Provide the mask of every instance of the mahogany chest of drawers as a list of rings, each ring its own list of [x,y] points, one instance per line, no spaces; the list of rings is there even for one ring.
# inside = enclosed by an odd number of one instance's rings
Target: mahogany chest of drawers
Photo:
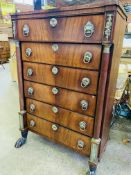
[[[16,143],[17,148],[22,146],[26,140],[28,131],[32,131],[59,143],[63,144],[84,155],[90,156],[89,167],[90,165],[90,174],[95,172],[98,158],[100,159],[101,155],[105,148],[108,137],[116,83],[123,38],[125,29],[126,20],[126,16],[123,9],[117,0],[107,1],[78,6],[63,7],[58,9],[43,11],[38,11],[23,13],[18,13],[12,16],[14,36],[16,41],[18,66],[20,103],[20,128],[22,136]]]

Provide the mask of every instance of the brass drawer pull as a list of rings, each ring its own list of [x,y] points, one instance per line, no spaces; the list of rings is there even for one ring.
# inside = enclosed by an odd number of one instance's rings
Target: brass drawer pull
[[[54,52],[58,51],[59,47],[58,44],[54,44],[52,45],[52,49]]]
[[[59,89],[55,87],[52,88],[52,92],[55,96],[56,95],[59,93]]]
[[[27,57],[30,57],[32,54],[32,49],[31,48],[27,48],[25,52]]]
[[[30,127],[35,127],[36,125],[35,121],[31,120],[30,123]]]
[[[88,105],[89,105],[87,101],[86,100],[82,100],[80,103],[82,110],[85,111],[88,109]]]
[[[53,74],[56,75],[58,74],[59,70],[56,66],[53,66],[52,71]]]
[[[90,84],[90,79],[88,78],[83,78],[81,83],[81,87],[85,88],[89,86],[88,85]]]
[[[87,64],[88,63],[90,63],[93,57],[93,54],[90,52],[86,52],[84,55],[84,57],[83,62]]]
[[[28,95],[33,95],[34,91],[35,90],[31,87],[29,87],[28,90]]]
[[[30,104],[30,112],[34,112],[36,107],[35,106],[34,104]]]
[[[33,70],[30,68],[28,68],[27,73],[28,78],[29,77],[33,75]]]
[[[52,124],[52,129],[53,131],[57,131],[58,129],[58,125],[54,124]]]
[[[52,110],[54,113],[58,113],[58,111],[59,111],[57,107],[53,106],[52,109]]]
[[[80,130],[85,131],[87,126],[87,123],[85,121],[81,121],[79,124]]]
[[[23,36],[27,37],[28,36],[29,36],[30,29],[28,24],[24,24],[23,29]]]
[[[85,145],[84,141],[80,140],[79,139],[77,145],[78,149],[83,149]]]
[[[50,21],[50,26],[54,28],[55,26],[56,28],[57,23],[58,23],[56,18],[51,18]]]
[[[84,31],[85,37],[90,38],[93,34],[95,30],[94,24],[92,22],[88,21],[84,27]]]

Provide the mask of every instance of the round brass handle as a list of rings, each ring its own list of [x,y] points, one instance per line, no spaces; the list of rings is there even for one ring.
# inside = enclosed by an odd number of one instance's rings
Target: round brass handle
[[[35,127],[36,125],[35,121],[31,120],[30,123],[30,127]]]
[[[59,89],[55,87],[52,88],[52,93],[55,95],[59,93]]]
[[[32,54],[32,49],[31,48],[27,48],[25,52],[26,53],[26,57],[30,57]]]
[[[53,74],[56,75],[58,74],[59,70],[56,66],[53,66],[52,71]]]
[[[34,104],[30,104],[30,112],[34,112],[36,107],[35,106]]]
[[[93,34],[95,30],[94,24],[92,22],[88,21],[84,27],[84,31],[85,37],[90,38]]]
[[[55,52],[57,52],[59,48],[58,44],[53,44],[52,46],[52,50]]]
[[[56,28],[57,23],[58,23],[56,18],[51,18],[50,21],[50,26],[54,28],[55,26]]]
[[[33,75],[33,69],[29,68],[28,67],[27,74],[28,78],[29,77]]]
[[[35,90],[31,87],[29,87],[28,90],[28,95],[33,95],[34,91]]]
[[[85,111],[87,110],[89,105],[88,102],[89,101],[84,100],[83,99],[80,103],[82,110]]]
[[[83,62],[87,64],[88,63],[90,63],[93,57],[93,54],[90,52],[86,52],[84,55],[84,57]]]
[[[58,129],[58,125],[54,124],[52,124],[52,129],[53,131],[57,131]]]
[[[81,83],[81,87],[86,88],[87,88],[90,83],[90,79],[88,78],[83,78]]]
[[[78,149],[83,149],[85,145],[84,141],[80,140],[79,139],[77,145]]]
[[[30,29],[28,24],[24,24],[23,29],[23,36],[27,37],[28,36],[29,36]]]
[[[59,111],[57,107],[53,106],[52,109],[52,110],[54,113],[58,113],[58,111]]]
[[[83,121],[82,120],[79,124],[80,130],[85,131],[87,126],[87,123]]]

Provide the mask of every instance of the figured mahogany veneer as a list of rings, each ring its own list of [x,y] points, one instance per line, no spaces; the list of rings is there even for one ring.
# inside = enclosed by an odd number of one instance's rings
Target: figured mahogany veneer
[[[84,94],[77,92],[72,91],[60,88],[58,88],[59,90],[58,94],[54,95],[52,92],[52,90],[53,86],[49,86],[40,84],[27,81],[24,82],[25,97],[31,98],[37,100],[54,105],[56,105],[73,111],[78,112],[83,114],[88,115],[94,116],[95,110],[96,101],[96,97],[92,95],[93,96],[85,94]],[[82,100],[84,100],[88,101],[89,105],[87,110],[83,111],[80,105],[80,101]],[[28,95],[28,88],[31,87],[35,90],[34,91],[33,95]]]
[[[55,76],[52,72],[52,68],[56,65],[35,64],[36,63],[25,63],[25,61],[23,65],[24,73],[24,79],[27,80],[35,82],[42,83],[54,86],[56,86],[73,90],[87,93],[92,94],[96,94],[97,88],[98,76],[98,72],[94,71],[91,71],[76,69],[66,67],[56,66],[58,68],[58,72]],[[84,78],[88,78],[90,79],[90,83],[87,87],[83,88],[81,85],[82,79]],[[31,76],[28,76],[28,69],[32,69],[33,72]]]
[[[59,41],[64,42],[85,42],[85,43],[90,41],[93,42],[101,42],[103,34],[104,20],[104,16],[102,15],[97,15],[91,16],[93,15],[89,16],[85,16],[73,17],[57,18],[57,23],[56,27],[51,27],[50,24],[50,19],[52,18],[42,19],[22,20],[18,20],[18,31],[19,31],[18,35],[18,39],[22,41],[44,41],[55,42]],[[93,33],[92,37],[85,37],[84,32],[84,27],[88,21],[90,21],[94,24],[95,28],[94,35]],[[30,31],[30,33],[28,37],[24,37],[23,34],[23,28],[24,24],[25,24],[29,25]],[[35,23],[35,27],[34,25]]]
[[[27,112],[39,117],[47,120],[61,125],[68,128],[81,133],[89,136],[92,137],[93,131],[94,118],[70,111],[59,107],[57,107],[58,111],[59,112],[55,113],[53,111],[53,105],[50,105],[45,103],[39,102],[35,100],[29,99],[27,98],[26,100]],[[80,128],[80,122],[84,122],[86,123],[86,127],[85,130]],[[31,108],[32,103],[33,104],[35,108],[33,111]]]
[[[53,51],[52,47],[54,43],[22,43],[22,60],[24,61],[33,62],[44,63],[49,64],[66,66],[73,67],[88,69],[94,70],[98,70],[100,66],[100,61],[102,45],[91,45],[83,44],[85,45],[80,44],[76,44],[56,43],[58,45],[58,49],[55,53],[55,51]],[[91,61],[88,63],[84,63],[83,59],[86,52],[88,52],[92,53],[93,57]],[[27,57],[26,54],[26,49],[29,48],[33,51],[32,52],[31,56]]]
[[[86,5],[58,8],[45,11],[46,10],[23,13],[19,13],[12,15],[14,37],[17,41],[17,48],[16,52],[18,63],[19,93],[20,95],[20,109],[23,116],[23,121],[21,125],[22,139],[23,142],[23,131],[26,136],[27,134],[27,130],[30,130],[57,142],[61,143],[85,155],[90,155],[90,169],[95,170],[97,159],[100,159],[105,147],[108,138],[114,98],[119,65],[119,59],[121,55],[122,43],[125,30],[126,20],[126,16],[123,9],[118,0],[107,0],[94,2]],[[79,146],[78,148],[78,140],[80,141]],[[94,170],[89,173],[95,173]],[[84,57],[87,52],[86,57]]]
[[[76,151],[81,153],[85,155],[89,155],[90,153],[91,139],[89,137],[82,135],[70,130],[60,126],[58,126],[58,130],[57,131],[53,131],[52,128],[53,123],[47,121],[34,116],[29,114],[27,114],[27,124],[30,130],[42,135],[56,142],[58,142],[67,146],[68,146]],[[78,147],[78,141],[80,140],[84,142],[84,147],[82,149]],[[30,121],[34,121],[35,122],[35,126],[34,127],[30,127]]]

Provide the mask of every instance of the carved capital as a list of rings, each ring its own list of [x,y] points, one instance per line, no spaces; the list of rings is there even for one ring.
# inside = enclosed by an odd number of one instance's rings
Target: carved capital
[[[109,48],[111,48],[111,44],[104,44],[104,48],[103,53],[108,54],[109,54],[111,49]]]

